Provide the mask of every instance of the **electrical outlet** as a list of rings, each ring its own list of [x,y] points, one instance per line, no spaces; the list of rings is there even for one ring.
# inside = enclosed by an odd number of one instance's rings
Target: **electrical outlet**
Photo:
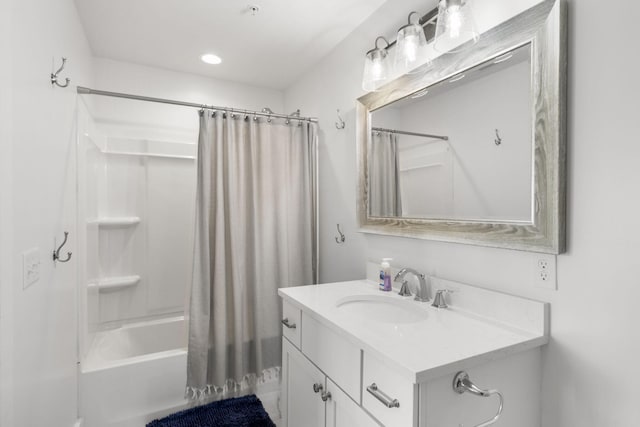
[[[38,248],[33,248],[23,252],[23,289],[25,289],[39,280],[40,276],[40,268],[41,262],[39,250]]]
[[[534,286],[552,290],[557,290],[556,260],[556,256],[554,255],[536,254],[533,265]]]

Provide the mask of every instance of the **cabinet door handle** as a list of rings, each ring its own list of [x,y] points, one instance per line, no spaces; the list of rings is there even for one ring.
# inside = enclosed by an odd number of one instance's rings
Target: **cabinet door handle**
[[[287,318],[285,318],[281,320],[281,323],[285,326],[290,329],[294,329],[296,328],[296,324],[294,323],[289,323],[289,319]]]
[[[327,400],[331,400],[331,396],[332,397],[330,392],[324,392],[321,394],[321,398],[323,402],[326,402]]]
[[[397,399],[393,399],[385,393],[378,389],[377,383],[373,383],[367,387],[367,391],[388,408],[399,408],[400,404]]]
[[[323,388],[322,384],[318,383],[314,383],[316,384],[313,384],[313,389],[314,393],[317,393],[323,390]]]

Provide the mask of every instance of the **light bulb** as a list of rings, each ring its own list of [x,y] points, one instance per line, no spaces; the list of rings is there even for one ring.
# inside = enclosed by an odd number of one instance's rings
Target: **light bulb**
[[[362,85],[363,89],[369,92],[378,90],[378,89],[388,77],[388,71],[387,58],[388,54],[386,50],[389,45],[388,41],[383,37],[377,37],[375,48],[367,52],[365,59],[365,64]],[[382,48],[377,45],[380,40],[384,41],[387,47]]]
[[[412,16],[418,14],[415,12],[411,12],[408,17],[408,24],[401,27],[398,31],[394,63],[396,72],[409,74],[419,72],[421,65],[429,62],[429,58],[426,49],[427,43],[423,27],[418,21],[412,24],[411,20]]]
[[[463,17],[460,12],[460,6],[456,5],[453,5],[448,8],[447,14],[447,18],[448,22],[447,24],[449,27],[450,37],[455,38],[460,37],[460,31],[462,27],[463,21]]]
[[[419,41],[417,36],[413,35],[409,35],[405,38],[404,49],[404,53],[407,62],[412,62],[416,61],[417,57],[418,43]]]
[[[382,61],[378,58],[374,59],[372,65],[371,70],[371,74],[374,81],[377,81],[381,79],[384,73],[383,74],[383,70]]]
[[[479,32],[476,26],[471,5],[473,0],[440,0],[438,11],[434,49],[439,52],[458,52],[462,49],[468,47],[472,44],[477,42],[479,38]]]

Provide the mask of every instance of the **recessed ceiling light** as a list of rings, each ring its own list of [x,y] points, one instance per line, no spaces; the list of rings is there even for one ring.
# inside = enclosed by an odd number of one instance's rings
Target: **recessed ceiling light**
[[[461,80],[466,77],[465,74],[457,74],[459,75],[455,76],[449,80],[449,83],[453,83]]]
[[[201,56],[201,60],[205,63],[209,64],[214,65],[220,64],[222,61],[220,57],[214,54],[208,53],[209,54],[204,54]]]

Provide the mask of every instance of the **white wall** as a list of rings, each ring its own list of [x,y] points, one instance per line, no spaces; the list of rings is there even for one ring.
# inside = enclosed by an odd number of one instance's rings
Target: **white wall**
[[[138,95],[243,109],[260,110],[268,105],[274,112],[282,112],[284,103],[283,93],[277,90],[261,88],[222,80],[212,79],[196,75],[166,70],[100,58],[94,60],[95,76],[95,89],[129,93]],[[92,113],[97,120],[111,120],[123,123],[147,124],[151,126],[161,125],[170,128],[179,128],[198,131],[197,109],[135,101],[93,97],[94,107]]]
[[[639,64],[633,41],[637,39],[635,25],[640,13],[640,4],[629,1],[620,6],[623,12],[614,19],[603,19],[600,3],[584,0],[569,1],[569,17],[568,217],[568,252],[557,257],[558,292],[533,288],[532,268],[536,256],[530,253],[390,237],[357,234],[355,219],[356,176],[354,100],[361,95],[360,81],[364,55],[378,34],[390,35],[405,22],[406,12],[415,8],[425,12],[430,6],[422,2],[403,0],[388,3],[285,93],[286,108],[297,106],[320,118],[321,281],[364,277],[364,260],[392,256],[396,264],[413,266],[429,273],[523,296],[551,302],[551,343],[545,348],[543,358],[543,427],[629,426],[640,418],[637,386],[627,379],[640,376],[640,342],[636,329],[639,322],[640,277],[637,272],[640,234],[636,224],[640,209],[637,186],[640,181],[637,105],[640,83],[635,74]],[[336,221],[345,225],[347,242],[339,247],[333,240]],[[336,108],[340,108],[348,122],[345,130],[335,130]],[[496,2],[486,0],[485,6]]]
[[[12,91],[12,54],[13,56],[11,10],[9,0],[0,0],[0,79],[3,83],[2,94],[0,98],[0,426],[11,426],[13,418],[13,386],[12,359],[13,323],[12,296],[13,292],[12,269],[12,251],[11,247],[12,239],[12,189],[11,185],[12,175],[12,113],[11,109]]]
[[[24,427],[48,425],[71,426],[75,421],[77,413],[76,334],[76,266],[74,261],[54,267],[50,255],[55,237],[60,241],[64,230],[72,232],[68,250],[75,250],[75,189],[74,128],[76,95],[73,89],[52,88],[48,80],[49,74],[63,55],[70,59],[64,74],[72,79],[74,84],[91,84],[90,52],[72,0],[49,2],[37,0],[11,1],[12,10],[5,16],[11,23],[12,65],[13,81],[2,83],[12,88],[11,105],[12,144],[10,154],[12,202],[12,236],[2,235],[3,244],[9,244],[12,273],[8,295],[13,314],[9,324],[13,331],[13,342],[3,342],[2,347],[11,353],[12,390],[13,407],[2,418],[3,425]],[[41,263],[40,280],[27,289],[22,288],[22,252],[30,248],[39,248]]]

